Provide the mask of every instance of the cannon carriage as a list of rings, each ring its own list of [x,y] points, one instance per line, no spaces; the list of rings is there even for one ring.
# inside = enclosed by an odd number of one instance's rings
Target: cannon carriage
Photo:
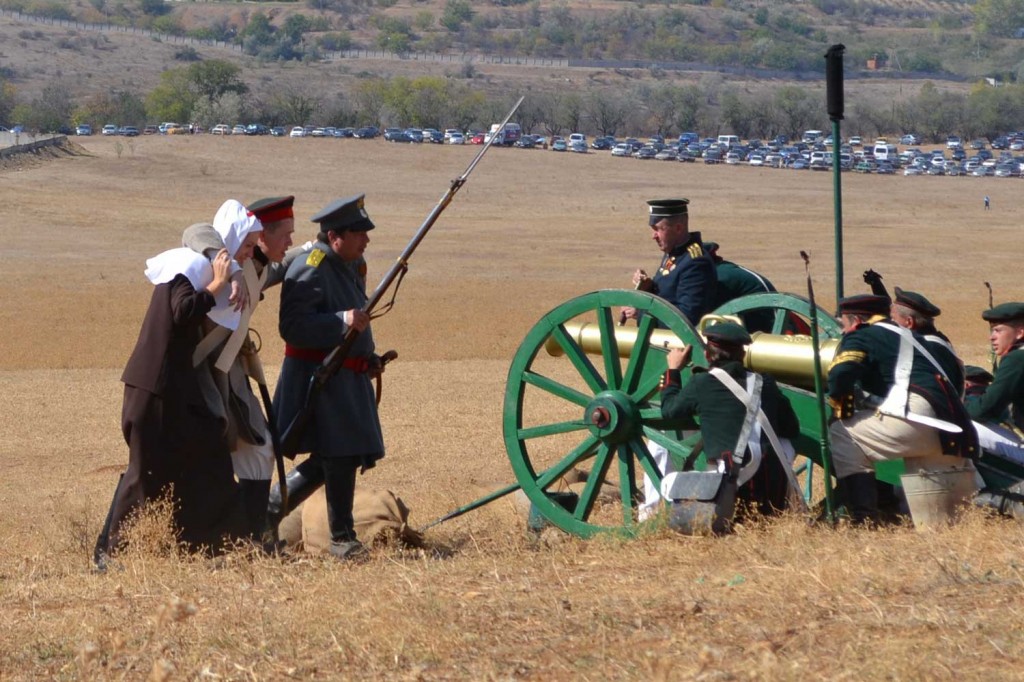
[[[661,417],[659,382],[665,370],[668,348],[694,345],[693,366],[704,366],[702,335],[672,305],[655,296],[638,291],[606,290],[593,292],[562,303],[540,319],[527,334],[514,357],[508,374],[503,413],[504,444],[519,485],[539,514],[560,529],[584,537],[610,530],[629,534],[637,530],[637,506],[641,500],[643,473],[660,485],[661,477],[647,447],[647,440],[665,446],[676,465],[705,463],[697,435],[674,431]],[[797,332],[809,331],[812,317],[817,320],[823,367],[828,366],[842,330],[832,315],[820,309],[812,316],[810,302],[794,294],[756,294],[729,302],[703,321],[725,316],[740,317],[755,311],[771,322],[769,331],[755,332],[747,357],[748,368],[773,374],[793,405],[801,425],[801,435],[794,443],[798,456],[798,470],[806,498],[811,498],[814,470],[822,465],[821,417],[814,389],[814,354],[810,337]],[[633,307],[645,313],[634,327],[616,324],[620,307]],[[683,371],[684,383],[692,376],[692,367]]]
[[[673,431],[662,418],[659,390],[669,348],[693,345],[692,364],[681,373],[685,384],[692,376],[692,367],[705,365],[703,336],[669,302],[639,291],[607,290],[592,292],[564,302],[542,317],[528,332],[512,360],[506,385],[503,415],[503,442],[518,483],[497,495],[520,487],[532,503],[533,513],[565,531],[585,538],[601,532],[635,533],[639,527],[637,515],[645,473],[659,485],[662,479],[646,444],[649,440],[665,447],[677,468],[705,465],[698,434]],[[818,323],[820,374],[824,382],[842,332],[837,320],[819,307],[813,314],[809,300],[792,294],[772,293],[746,296],[722,305],[697,326],[728,316],[734,319],[756,311],[760,320],[770,320],[768,331],[752,331],[745,362],[748,369],[772,375],[790,401],[800,423],[800,436],[793,441],[797,456],[793,465],[807,503],[825,497],[831,481],[819,476],[828,456],[822,431],[825,423],[814,387],[814,346],[809,332],[812,318]],[[1016,462],[984,450],[975,465],[987,488],[1002,490],[1024,479],[1024,462]],[[906,467],[901,459],[876,464],[878,480],[898,486]],[[635,327],[616,324],[618,309],[629,306],[645,313]]]

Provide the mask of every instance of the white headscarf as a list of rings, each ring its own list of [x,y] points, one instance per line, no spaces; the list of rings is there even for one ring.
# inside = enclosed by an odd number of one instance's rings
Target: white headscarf
[[[179,274],[184,274],[189,280],[196,291],[200,290],[206,287],[213,279],[213,273],[212,266],[208,259],[187,248],[177,248],[163,252],[152,258],[148,259],[145,275],[154,285],[170,282]]]
[[[235,200],[227,200],[219,209],[214,219],[213,226],[221,237],[230,256],[234,259],[240,246],[249,234],[253,232],[261,232],[263,227],[260,221],[239,202]]]
[[[245,239],[250,233],[263,231],[263,227],[260,221],[239,202],[235,200],[227,200],[219,209],[214,219],[213,226],[221,237],[230,256],[234,258]],[[233,304],[229,302],[230,287],[225,287],[216,297],[216,304],[207,315],[214,322],[231,330],[237,329],[242,317],[241,311],[236,311]]]

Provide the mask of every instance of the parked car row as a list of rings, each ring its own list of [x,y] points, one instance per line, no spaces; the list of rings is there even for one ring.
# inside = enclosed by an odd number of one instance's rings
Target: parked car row
[[[734,135],[699,138],[696,133],[685,133],[667,143],[663,136],[653,135],[645,141],[631,137],[621,140],[609,135],[599,137],[590,142],[583,133],[572,133],[567,137],[520,134],[511,146],[524,149],[541,148],[557,152],[589,153],[593,151],[608,151],[611,156],[653,160],[779,168],[798,170],[832,170],[835,151],[830,137],[818,131],[805,131],[800,142],[791,142],[782,134],[767,142],[755,139],[744,142]],[[944,148],[923,151],[914,145],[901,149],[882,138],[866,144],[860,136],[853,136],[837,150],[841,170],[861,173],[919,175],[1021,177],[1024,172],[1024,156],[1013,156],[1012,151],[1024,151],[1024,133],[1009,133],[992,141],[976,139],[965,145],[958,136],[949,136]],[[212,135],[268,135],[293,138],[320,137],[371,139],[380,136],[392,143],[484,144],[489,134],[476,130],[389,127],[382,131],[374,126],[352,127],[279,126],[271,127],[260,124],[218,124],[209,130]],[[197,127],[166,123],[158,125],[148,125],[140,132],[137,127],[106,124],[100,132],[104,135],[174,134],[203,131]],[[901,144],[918,145],[921,139],[909,132],[899,139]],[[80,135],[92,135],[92,127],[83,123],[74,132]],[[986,148],[988,143],[998,156]]]

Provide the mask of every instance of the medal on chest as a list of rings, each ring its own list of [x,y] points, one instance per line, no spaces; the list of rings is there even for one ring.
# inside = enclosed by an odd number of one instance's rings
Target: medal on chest
[[[660,272],[661,275],[666,276],[670,274],[673,271],[676,264],[675,257],[668,257],[663,263]]]

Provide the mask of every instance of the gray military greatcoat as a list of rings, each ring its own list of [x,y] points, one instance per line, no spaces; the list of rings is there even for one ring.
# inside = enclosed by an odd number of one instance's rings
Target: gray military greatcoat
[[[306,258],[297,258],[289,267],[283,283],[280,307],[279,332],[288,346],[274,397],[274,409],[281,434],[304,406],[311,378],[322,358],[341,342],[348,328],[343,319],[345,310],[362,308],[367,302],[364,261],[344,262],[326,243],[316,242]],[[299,452],[313,452],[323,457],[351,457],[360,459],[362,466],[368,467],[385,454],[373,385],[369,374],[344,366],[327,383],[315,402],[312,423],[304,435]],[[369,359],[375,350],[372,333],[369,327],[357,337],[349,355],[352,360]]]

